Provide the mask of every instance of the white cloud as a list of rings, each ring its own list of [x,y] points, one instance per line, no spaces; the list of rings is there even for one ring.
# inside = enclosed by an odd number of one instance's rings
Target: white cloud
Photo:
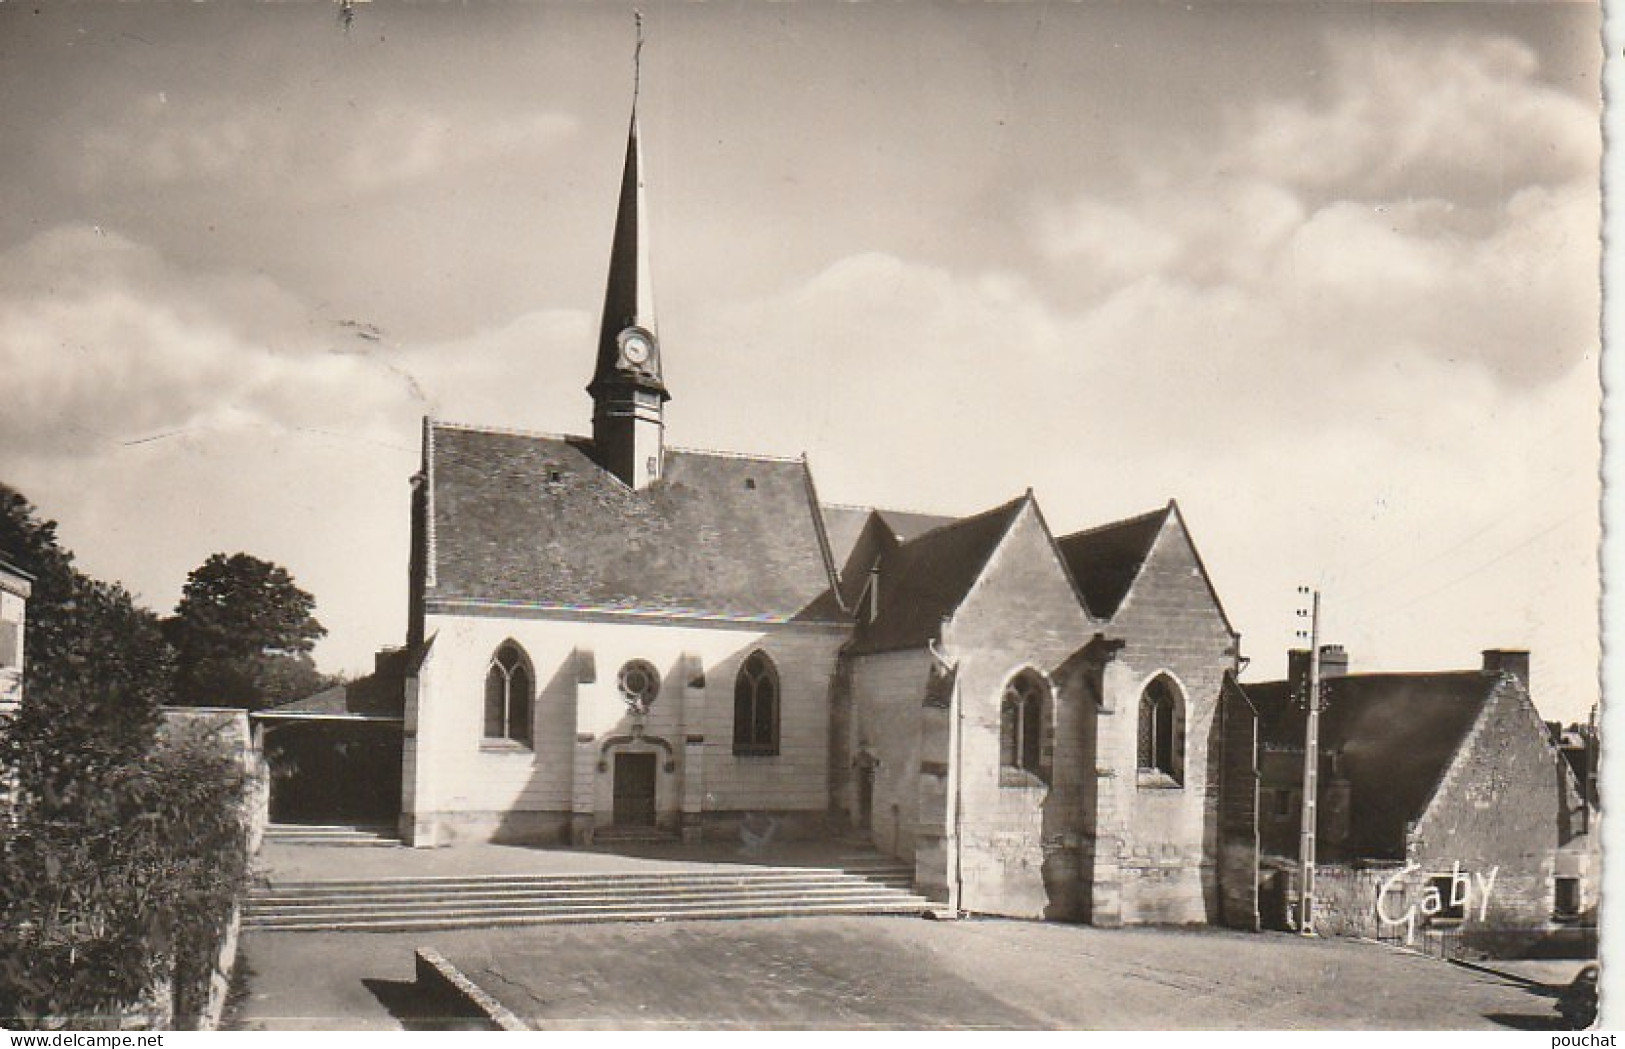
[[[1222,168],[1251,171],[1286,184],[1364,199],[1397,199],[1435,196],[1447,185],[1453,193],[1501,193],[1505,187],[1555,184],[1595,175],[1600,146],[1598,109],[1538,81],[1536,55],[1524,44],[1504,38],[1462,34],[1445,40],[1380,31],[1331,35],[1323,48],[1329,59],[1327,97],[1320,103],[1298,99],[1266,103],[1237,117],[1239,135],[1221,158]]]
[[[95,192],[132,179],[162,185],[224,184],[236,191],[286,192],[295,180],[302,180],[301,193],[311,199],[341,199],[350,194],[379,191],[498,162],[512,165],[521,158],[554,149],[576,132],[577,119],[562,113],[478,114],[386,103],[340,113],[341,102],[333,101],[329,120],[316,127],[305,126],[290,112],[274,104],[230,105],[212,98],[166,99],[151,96],[112,109],[77,142],[63,144],[84,191]],[[322,172],[323,181],[311,184],[310,172]]]
[[[405,481],[417,463],[418,420],[425,414],[487,424],[534,427],[544,420],[584,419],[592,332],[588,317],[579,311],[539,311],[447,342],[398,344],[389,335],[336,320],[256,274],[193,272],[112,231],[67,227],[46,232],[0,257],[0,371],[7,375],[7,411],[0,414],[0,479],[22,490],[46,515],[62,521],[64,539],[91,572],[123,580],[159,611],[172,607],[186,574],[212,552],[243,550],[284,563],[318,599],[319,614],[332,633],[317,653],[329,668],[366,669],[373,646],[400,641],[407,522]]]
[[[1598,115],[1581,102],[1539,83],[1531,50],[1505,39],[1466,36],[1421,42],[1381,32],[1328,41],[1332,64],[1324,95],[1315,100],[1267,101],[1237,114],[1206,149],[1182,148],[1146,161],[1135,191],[1086,189],[1065,205],[1039,208],[1033,250],[1050,263],[1058,297],[1098,304],[1101,318],[1127,312],[1142,328],[1121,334],[1145,352],[1161,326],[1227,300],[1236,311],[1183,334],[1200,360],[1259,356],[1287,375],[1309,359],[1339,384],[1347,368],[1396,367],[1418,354],[1449,362],[1469,362],[1511,386],[1552,381],[1598,348]],[[1260,335],[1246,347],[1227,335],[1239,325]]]

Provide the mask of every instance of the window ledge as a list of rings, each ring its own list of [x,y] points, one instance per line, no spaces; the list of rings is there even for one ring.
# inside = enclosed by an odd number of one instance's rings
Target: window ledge
[[[512,753],[527,754],[533,752],[533,748],[528,744],[516,740],[485,738],[480,741],[480,751],[491,753]]]
[[[735,757],[754,758],[776,758],[780,756],[779,748],[757,747],[735,745],[732,752]]]
[[[1163,790],[1174,791],[1183,790],[1183,784],[1170,775],[1160,770],[1142,768],[1137,770],[1137,788],[1144,790]]]

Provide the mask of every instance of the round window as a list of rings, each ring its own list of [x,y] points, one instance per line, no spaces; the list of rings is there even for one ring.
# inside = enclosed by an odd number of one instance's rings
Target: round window
[[[638,712],[646,712],[658,696],[660,685],[660,676],[655,667],[645,660],[634,660],[622,666],[617,678],[619,690],[628,706]]]

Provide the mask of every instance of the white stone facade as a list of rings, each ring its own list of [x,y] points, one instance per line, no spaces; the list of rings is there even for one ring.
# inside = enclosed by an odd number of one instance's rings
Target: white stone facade
[[[466,839],[590,841],[595,830],[615,826],[614,763],[619,754],[655,754],[656,826],[694,836],[707,825],[725,826],[751,812],[772,815],[791,833],[820,825],[828,804],[830,681],[845,632],[826,627],[640,620],[632,617],[544,614],[517,616],[432,613],[426,617],[427,653],[408,684],[402,831],[413,845],[438,845]],[[486,676],[493,654],[510,641],[520,648],[534,673],[530,744],[484,738],[482,717]],[[779,684],[777,755],[734,753],[734,689],[742,663],[755,651],[766,653]],[[643,715],[630,708],[617,685],[618,670],[637,659],[654,665],[660,677],[659,693]]]

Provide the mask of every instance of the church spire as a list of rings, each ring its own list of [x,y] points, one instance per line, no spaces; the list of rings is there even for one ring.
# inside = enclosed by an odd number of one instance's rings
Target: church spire
[[[663,382],[659,341],[655,323],[637,105],[641,74],[642,18],[637,14],[638,37],[634,68],[634,93],[594,375],[587,389],[594,401],[593,429],[598,462],[633,488],[642,488],[663,474],[663,404],[670,399]]]

